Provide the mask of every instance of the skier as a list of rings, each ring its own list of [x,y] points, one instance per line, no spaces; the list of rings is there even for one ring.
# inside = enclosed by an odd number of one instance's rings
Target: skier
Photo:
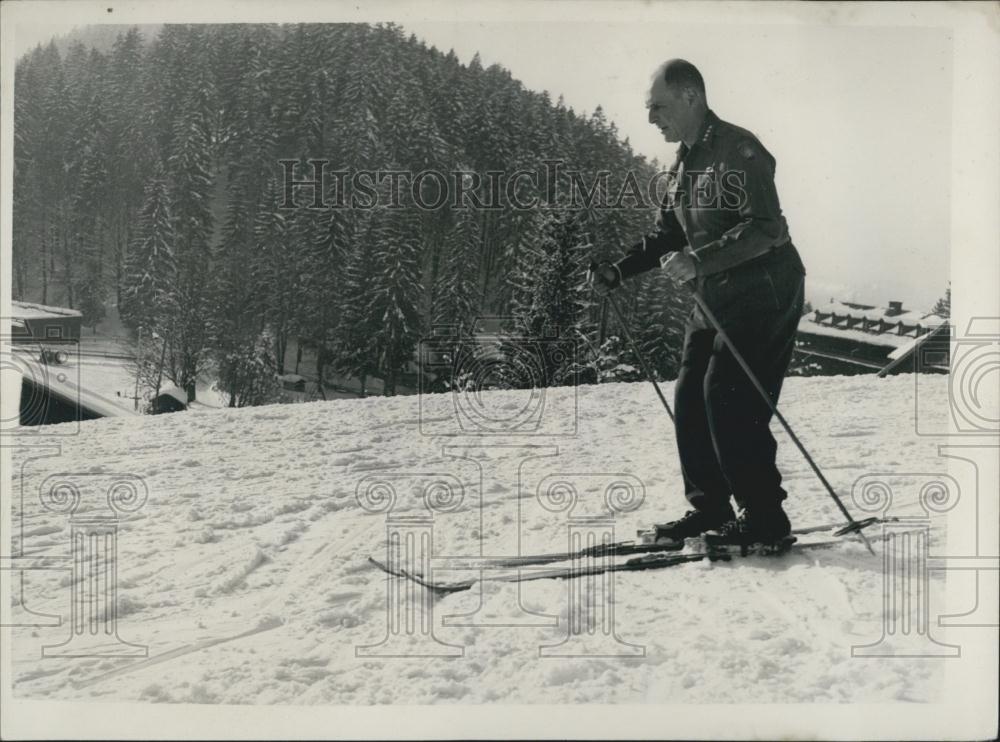
[[[661,265],[671,278],[694,287],[776,404],[793,349],[797,325],[803,309],[805,269],[791,240],[774,185],[775,160],[752,133],[719,119],[708,107],[702,76],[692,63],[676,58],[661,65],[654,74],[646,103],[649,122],[659,128],[667,142],[680,142],[654,232],[629,249],[620,261],[599,263],[591,272],[591,285],[601,294],[615,289],[622,280]],[[707,318],[696,306],[687,320],[680,371],[675,388],[675,430],[685,489],[691,508],[681,519],[657,526],[657,541],[676,542],[711,531],[713,543],[776,548],[788,538],[791,526],[781,504],[786,497],[775,461],[777,445],[769,429],[772,412]],[[741,511],[737,518],[730,502],[731,496]]]

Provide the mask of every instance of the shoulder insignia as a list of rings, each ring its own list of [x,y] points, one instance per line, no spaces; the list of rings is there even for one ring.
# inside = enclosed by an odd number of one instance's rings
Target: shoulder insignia
[[[745,141],[738,145],[739,154],[746,159],[754,159],[756,155],[756,150],[749,142]]]

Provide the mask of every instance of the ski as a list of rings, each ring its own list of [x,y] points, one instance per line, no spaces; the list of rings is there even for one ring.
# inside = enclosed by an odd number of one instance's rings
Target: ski
[[[490,558],[478,561],[478,564],[490,568],[512,568],[520,566],[542,565],[589,557],[609,557],[663,553],[676,553],[684,548],[684,543],[645,543],[640,540],[623,540],[614,542],[599,544],[574,551],[567,551],[508,557]],[[858,521],[855,527],[849,527],[845,532],[840,523],[817,525],[792,529],[792,536],[800,536],[829,531],[838,536],[877,524],[896,521],[896,518],[873,518]]]
[[[437,582],[401,568],[393,568],[371,557],[369,562],[388,574],[407,579],[438,594],[447,594],[465,591],[483,582],[500,582],[515,583],[551,579],[569,579],[625,571],[641,571],[665,568],[682,564],[704,561],[730,561],[734,555],[727,553],[710,553],[706,550],[689,553],[651,553],[635,556],[623,562],[583,566],[567,566],[531,571],[523,570],[543,565],[523,565],[516,571],[470,578],[451,582]],[[840,540],[827,540],[820,542],[792,545],[791,551],[806,549],[830,547],[839,544]]]
[[[730,561],[735,557],[764,555],[763,551],[737,547],[733,550],[719,549],[700,549],[690,552],[670,552],[656,551],[635,555],[625,561],[607,562],[601,564],[571,565],[542,569],[543,563],[526,564],[519,563],[514,571],[486,574],[489,570],[503,569],[502,565],[491,563],[479,566],[480,576],[449,582],[439,582],[419,574],[393,567],[371,557],[369,562],[387,574],[407,579],[439,595],[466,591],[483,582],[497,582],[516,583],[549,579],[568,579],[616,572],[661,569],[684,564],[705,561]],[[842,539],[836,538],[802,542],[792,535],[777,551],[768,551],[767,555],[774,555],[835,547],[843,543]],[[565,560],[580,558],[589,559],[602,557],[621,556],[620,552],[614,555],[603,553],[596,556],[589,555],[581,557],[577,552]],[[832,529],[828,527],[810,529],[812,533]],[[880,519],[872,519],[864,527],[878,523]],[[477,569],[471,566],[467,569]]]

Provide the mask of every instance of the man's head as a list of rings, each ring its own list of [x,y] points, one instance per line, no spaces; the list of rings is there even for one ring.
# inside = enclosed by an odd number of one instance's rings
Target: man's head
[[[686,141],[690,144],[702,122],[707,109],[704,81],[696,67],[686,60],[672,59],[659,66],[653,76],[646,103],[648,111],[648,121],[659,128],[668,142]]]

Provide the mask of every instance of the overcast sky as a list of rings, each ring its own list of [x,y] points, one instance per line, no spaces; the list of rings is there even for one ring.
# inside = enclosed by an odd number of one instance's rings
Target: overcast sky
[[[485,66],[500,62],[530,89],[545,89],[580,112],[591,112],[599,103],[637,151],[669,164],[674,150],[645,119],[644,98],[651,70],[663,59],[683,56],[698,65],[705,77],[710,105],[722,118],[754,131],[776,158],[779,194],[794,239],[809,270],[807,296],[815,303],[835,298],[883,304],[892,298],[928,311],[947,286],[949,266],[952,42],[947,30],[929,28],[845,27],[826,25],[707,25],[568,22],[505,23],[403,23],[404,28],[443,50],[453,48],[466,64],[478,50]],[[18,28],[16,47],[20,50],[69,29],[64,25]]]

